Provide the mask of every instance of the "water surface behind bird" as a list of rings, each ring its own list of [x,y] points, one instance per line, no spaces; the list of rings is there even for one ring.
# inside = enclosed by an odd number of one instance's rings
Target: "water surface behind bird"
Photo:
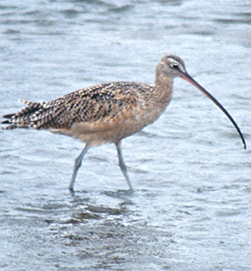
[[[236,120],[246,137],[248,149],[244,151],[238,136],[226,117],[206,98],[192,86],[178,79],[174,83],[174,99],[159,120],[136,135],[123,141],[123,152],[135,192],[131,194],[126,192],[127,186],[117,164],[116,150],[111,144],[91,149],[83,162],[75,187],[76,192],[73,196],[67,191],[74,160],[84,146],[81,142],[62,136],[34,130],[0,131],[0,181],[1,185],[0,230],[0,270],[216,270],[250,270],[251,263],[250,218],[250,178],[251,164],[249,147],[250,143],[250,50],[251,42],[249,1],[211,1],[198,5],[198,1],[127,1],[44,1],[6,2],[0,6],[1,34],[0,66],[1,88],[0,115],[20,109],[17,99],[25,99],[35,101],[50,100],[74,90],[104,82],[124,80],[153,83],[155,66],[163,55],[172,53],[184,58],[188,72],[226,107]]]

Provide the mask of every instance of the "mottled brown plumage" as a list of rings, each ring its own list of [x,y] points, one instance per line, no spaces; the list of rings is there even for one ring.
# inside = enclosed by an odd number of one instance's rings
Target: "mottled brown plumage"
[[[98,85],[73,92],[48,102],[33,102],[23,101],[27,106],[16,114],[10,114],[3,116],[9,120],[2,121],[5,124],[10,124],[4,129],[23,128],[48,129],[53,132],[68,135],[81,140],[86,143],[86,147],[75,162],[74,170],[70,186],[72,191],[78,169],[81,165],[82,159],[90,146],[97,145],[110,142],[115,144],[117,148],[119,160],[119,164],[130,188],[132,189],[120,148],[121,140],[139,131],[156,120],[162,113],[169,103],[172,97],[173,81],[174,77],[180,77],[188,81],[194,85],[212,100],[230,119],[238,131],[242,139],[245,147],[245,141],[236,123],[229,114],[217,100],[188,75],[183,62],[178,56],[168,55],[162,58],[156,67],[155,80],[155,84],[153,85],[131,82],[115,82]]]
[[[123,138],[135,133],[158,118],[165,108],[170,100],[171,96],[171,89],[163,94],[153,86],[131,82],[113,82],[82,89],[68,94],[52,101],[42,103],[22,101],[28,106],[16,114],[4,116],[10,118],[9,123],[12,123],[5,129],[22,128],[49,129],[53,132],[69,135],[79,139],[91,145],[97,145],[108,142],[116,143]]]

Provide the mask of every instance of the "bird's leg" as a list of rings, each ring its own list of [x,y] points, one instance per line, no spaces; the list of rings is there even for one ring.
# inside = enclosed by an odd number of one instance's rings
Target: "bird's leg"
[[[77,157],[75,161],[74,166],[73,172],[71,180],[69,187],[70,192],[71,191],[74,191],[73,187],[74,185],[75,180],[77,175],[77,173],[80,167],[81,167],[82,161],[89,148],[88,144],[86,144],[83,150],[78,157]]]
[[[117,149],[119,164],[121,170],[126,179],[127,183],[129,187],[129,190],[133,190],[130,180],[129,176],[127,172],[127,168],[125,163],[123,159],[121,148],[121,141],[119,141],[119,142],[115,144]]]

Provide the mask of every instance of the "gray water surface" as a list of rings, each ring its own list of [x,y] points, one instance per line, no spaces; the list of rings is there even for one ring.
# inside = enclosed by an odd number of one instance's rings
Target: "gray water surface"
[[[50,100],[77,89],[104,82],[124,80],[153,83],[155,66],[163,55],[173,53],[183,58],[189,73],[218,99],[229,111],[242,129],[247,142],[247,150],[243,149],[241,140],[229,121],[211,102],[196,89],[180,78],[175,81],[173,100],[159,120],[139,133],[123,141],[123,152],[135,192],[128,193],[126,183],[118,167],[115,146],[107,145],[91,149],[86,156],[76,182],[76,191],[73,196],[68,190],[74,160],[85,145],[77,140],[43,131],[23,130],[0,131],[0,270],[23,270],[186,270],[196,271],[207,270],[238,271],[251,270],[251,140],[250,86],[251,24],[250,1],[198,1],[194,0],[152,1],[125,0],[121,1],[66,1],[25,1],[1,1],[0,6],[0,115],[17,111],[21,108],[18,99],[37,101]]]

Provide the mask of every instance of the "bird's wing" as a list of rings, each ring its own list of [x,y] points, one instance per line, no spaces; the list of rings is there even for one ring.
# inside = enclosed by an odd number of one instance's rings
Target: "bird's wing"
[[[8,120],[4,122],[11,124],[6,128],[9,129],[19,127],[32,127],[38,129],[69,129],[73,124],[81,122],[88,123],[92,123],[99,120],[112,118],[121,113],[128,111],[132,111],[137,107],[138,95],[138,90],[143,86],[140,84],[125,82],[113,82],[82,89],[68,94],[48,102],[37,103],[24,101],[24,103],[28,106],[15,114],[4,115]]]

